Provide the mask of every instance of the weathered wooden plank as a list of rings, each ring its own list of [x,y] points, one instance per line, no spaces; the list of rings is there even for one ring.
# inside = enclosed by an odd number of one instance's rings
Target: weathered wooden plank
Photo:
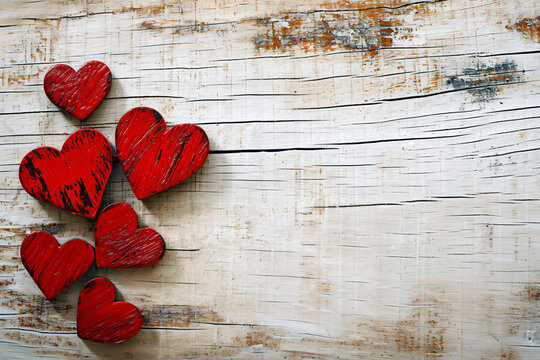
[[[384,0],[348,1],[198,1],[186,2],[138,1],[73,1],[0,3],[0,34],[3,45],[0,54],[0,225],[1,348],[8,358],[52,357],[175,358],[180,356],[257,358],[467,358],[538,359],[539,229],[539,74],[538,4],[528,1],[447,0],[443,1]],[[151,227],[161,234],[168,245],[164,258],[154,266],[141,269],[95,269],[51,301],[45,299],[25,271],[18,256],[21,241],[33,231],[49,231],[62,243],[74,237],[94,241],[94,222],[40,203],[23,191],[18,179],[18,166],[24,155],[40,145],[60,147],[69,135],[80,128],[97,128],[114,144],[115,127],[122,115],[137,105],[158,109],[169,126],[188,122],[203,127],[210,140],[210,154],[203,168],[184,183],[141,201],[137,200],[116,162],[101,206],[124,201],[136,210],[141,227]],[[118,297],[138,306],[143,314],[143,329],[131,340],[115,346],[81,341],[76,334],[76,302],[83,285],[95,276],[105,276],[116,285]],[[105,100],[84,123],[64,114],[50,103],[43,92],[43,76],[54,64],[65,63],[76,68],[93,59],[105,62],[113,72],[113,86]]]

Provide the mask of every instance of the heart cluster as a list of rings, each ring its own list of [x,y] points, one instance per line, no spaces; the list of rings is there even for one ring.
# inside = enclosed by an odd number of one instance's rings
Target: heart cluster
[[[139,268],[156,264],[165,254],[165,241],[158,232],[149,228],[139,228],[136,212],[128,204],[114,203],[102,210],[97,217],[95,228],[95,247],[81,239],[73,239],[60,246],[56,238],[48,233],[36,231],[23,240],[20,251],[22,263],[47,299],[51,299],[83,276],[92,266],[95,260],[98,267],[109,268]],[[127,112],[118,122],[115,138],[117,158],[136,197],[142,199],[165,190],[185,180],[202,166],[209,154],[209,140],[204,130],[193,124],[177,125],[168,130],[162,116],[154,108],[138,107]],[[24,189],[33,197],[74,214],[95,219],[113,166],[113,149],[104,135],[94,129],[81,129],[69,136],[60,151],[51,147],[40,147],[27,154],[19,166],[19,179]],[[107,278],[99,277],[88,282],[83,288],[79,297],[77,311],[77,333],[80,338],[97,342],[120,343],[134,336],[141,329],[142,317],[138,307],[126,302],[115,302],[115,287]],[[111,86],[112,76],[108,67],[100,61],[90,61],[77,72],[67,65],[56,65],[46,75],[44,81],[45,92],[50,101],[66,112],[83,121],[105,98]]]

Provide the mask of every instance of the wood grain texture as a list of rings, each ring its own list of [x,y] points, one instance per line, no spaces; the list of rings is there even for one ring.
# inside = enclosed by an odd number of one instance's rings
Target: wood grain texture
[[[95,1],[23,2],[0,11],[1,58],[0,125],[1,303],[0,347],[12,359],[33,357],[143,359],[154,358],[269,358],[526,359],[539,358],[539,173],[540,49],[534,26],[540,10],[536,1],[445,0],[287,1]],[[133,194],[119,163],[115,163],[101,206],[117,202],[129,204],[138,214],[140,226],[156,229],[167,242],[167,253],[157,265],[141,269],[94,269],[51,301],[45,301],[18,259],[18,249],[25,236],[38,229],[52,233],[62,242],[74,237],[93,240],[94,222],[37,202],[23,191],[17,179],[18,163],[27,152],[41,145],[60,147],[67,136],[82,127],[98,128],[112,143],[119,118],[136,105],[158,110],[170,126],[186,123],[196,124],[207,132],[211,151],[204,166],[184,182],[139,202]],[[120,298],[141,308],[143,327],[136,336],[117,347],[83,342],[76,335],[76,302],[83,284],[95,276],[106,276],[115,284]],[[104,101],[83,124],[52,106],[42,91],[43,76],[54,64],[65,63],[77,69],[91,58],[105,62],[112,71],[114,85]]]

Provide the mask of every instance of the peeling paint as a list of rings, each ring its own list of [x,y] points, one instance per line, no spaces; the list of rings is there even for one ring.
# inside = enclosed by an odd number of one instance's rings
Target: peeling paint
[[[257,25],[266,29],[266,31],[254,37],[253,41],[257,50],[289,52],[299,49],[305,52],[316,51],[351,50],[368,52],[373,55],[380,49],[391,48],[397,39],[404,40],[410,39],[415,29],[410,20],[405,18],[407,14],[429,13],[428,7],[435,2],[430,2],[391,7],[382,5],[378,2],[371,7],[366,4],[361,5],[351,2],[324,4],[332,10],[322,11],[315,11],[303,13],[293,12],[258,20]]]
[[[461,76],[451,76],[446,80],[447,85],[457,90],[467,90],[468,93],[472,94],[477,101],[487,101],[495,98],[503,85],[517,82],[521,82],[521,76],[518,72],[517,65],[513,60],[506,60],[489,67],[485,64],[480,64],[475,68],[464,68]]]
[[[362,13],[356,13],[355,16],[347,15],[320,13],[309,15],[298,15],[288,14],[281,17],[258,20],[257,24],[266,28],[266,32],[253,38],[256,49],[275,50],[283,52],[292,51],[298,48],[305,52],[312,51],[330,51],[340,49],[373,51],[392,46],[394,33],[396,32],[396,26],[400,25],[399,21],[386,19],[388,11],[384,10],[372,10]]]

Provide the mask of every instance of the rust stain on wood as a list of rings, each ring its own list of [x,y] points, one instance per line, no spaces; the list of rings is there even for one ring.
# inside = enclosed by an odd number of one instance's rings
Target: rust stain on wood
[[[73,326],[67,325],[64,318],[55,319],[47,318],[43,317],[39,317],[34,314],[18,318],[18,323],[19,327],[37,330],[65,332],[69,332],[76,331],[76,326],[72,325]]]
[[[32,82],[38,82],[41,77],[42,71],[36,71],[29,73],[30,72],[20,73],[8,73],[6,74],[2,73],[2,77],[8,85],[24,85],[28,84]]]
[[[244,347],[247,346],[249,347],[254,346],[261,346],[265,348],[275,350],[279,350],[281,345],[281,340],[274,334],[269,334],[268,332],[261,330],[251,330],[243,337],[237,336],[234,341]]]
[[[532,284],[525,286],[522,290],[516,293],[511,294],[520,298],[529,302],[535,302],[539,300],[540,300],[540,285],[535,284]]]
[[[526,295],[527,299],[530,301],[538,301],[540,298],[540,287],[537,285],[529,285],[524,289],[523,294]]]
[[[342,9],[359,10],[364,10],[374,8],[398,9],[405,8],[411,6],[415,8],[415,10],[418,5],[422,5],[438,3],[446,1],[447,0],[428,0],[422,1],[400,0],[339,0],[335,1],[327,1],[322,3],[320,7],[324,9],[331,9],[338,10]]]
[[[144,20],[139,26],[139,28],[150,30],[152,30],[158,28],[158,26],[156,26],[156,21],[154,20]]]
[[[415,305],[411,311],[410,315],[407,319],[399,321],[393,324],[372,325],[371,327],[376,335],[374,339],[367,342],[377,349],[384,352],[392,350],[399,352],[408,352],[421,353],[428,357],[441,354],[445,352],[445,337],[447,321],[441,313],[441,304],[434,298],[423,300],[417,298],[411,302]],[[365,326],[363,323],[358,326]]]
[[[264,19],[257,21],[257,25],[266,28],[266,32],[253,38],[256,49],[271,51],[290,52],[300,48],[303,52],[318,51],[329,51],[341,49],[350,50],[364,50],[373,52],[385,47],[392,47],[395,26],[401,25],[396,21],[392,21],[384,18],[385,10],[371,10],[346,20],[344,15],[319,13],[314,15],[298,15],[288,14],[281,17]]]
[[[511,349],[506,349],[501,356],[503,359],[510,360],[518,360],[519,358],[515,352]]]
[[[424,16],[431,12],[431,2],[414,4],[407,6],[386,6],[380,1],[370,5],[351,2],[327,3],[322,6],[331,10],[324,11],[292,12],[257,20],[256,24],[267,30],[253,38],[256,49],[267,51],[294,52],[297,48],[304,52],[319,51],[325,52],[337,50],[347,50],[364,51],[372,55],[376,55],[378,50],[392,47],[396,39],[404,40],[411,39],[415,27],[407,23],[405,16],[412,13]]]
[[[165,11],[168,6],[167,4],[161,4],[157,5],[153,5],[137,7],[122,7],[118,9],[112,9],[113,14],[118,14],[122,13],[135,12],[137,15],[142,17],[146,16],[157,16],[165,12]]]
[[[234,343],[242,347],[249,346],[259,346],[263,348],[274,350],[282,350],[288,348],[298,340],[309,348],[338,348],[349,351],[354,351],[358,350],[376,356],[391,356],[395,354],[409,354],[422,355],[426,358],[437,358],[446,352],[446,344],[445,339],[448,322],[446,316],[441,314],[445,305],[432,298],[423,300],[419,298],[412,301],[413,307],[408,317],[399,321],[387,321],[372,319],[357,324],[357,328],[352,339],[330,339],[307,336],[292,336],[283,329],[271,327],[255,327],[250,329],[242,336],[236,336]],[[301,352],[302,356],[310,354]]]
[[[508,328],[507,333],[510,336],[516,336],[518,333],[519,329],[519,325],[513,325]]]
[[[8,339],[14,341],[37,347],[43,347],[44,345],[48,345],[53,347],[70,348],[77,348],[78,341],[73,341],[64,335],[56,335],[52,334],[47,337],[42,335],[38,333],[31,333],[16,331],[6,331],[4,336]],[[59,352],[52,350],[42,349],[37,352],[50,355],[52,354],[56,354]],[[74,354],[70,350],[69,354]]]
[[[522,19],[511,25],[506,26],[507,29],[517,31],[523,35],[524,37],[534,41],[540,43],[540,16],[533,18],[526,18]]]

